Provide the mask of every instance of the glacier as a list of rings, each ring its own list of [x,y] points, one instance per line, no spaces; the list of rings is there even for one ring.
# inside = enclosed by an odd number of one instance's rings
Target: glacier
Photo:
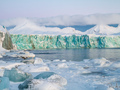
[[[16,45],[18,50],[22,50],[27,49],[27,50],[40,49],[63,49],[68,48],[66,49],[71,48],[119,48],[120,46],[120,36],[114,36],[116,35],[110,36],[106,35],[108,36],[92,35],[78,35],[80,36],[74,35],[67,36],[59,35],[26,35],[18,34],[20,35],[14,34],[12,34],[11,37],[13,44],[15,44]]]

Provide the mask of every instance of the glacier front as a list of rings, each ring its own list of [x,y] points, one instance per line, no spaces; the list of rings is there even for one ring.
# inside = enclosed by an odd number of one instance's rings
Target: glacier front
[[[74,35],[67,36],[59,35],[32,35],[12,34],[11,36],[13,44],[14,44],[18,47],[16,48],[20,50],[28,49],[26,50],[41,49],[54,49],[71,48],[119,48],[120,46],[120,36],[108,36],[92,35],[78,35],[80,36]]]

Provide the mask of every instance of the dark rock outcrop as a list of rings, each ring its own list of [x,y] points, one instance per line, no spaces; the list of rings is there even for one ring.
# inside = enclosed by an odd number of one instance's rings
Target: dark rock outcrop
[[[0,42],[2,43],[2,47],[5,49],[9,50],[13,49],[13,45],[10,34],[9,33],[5,27],[3,25],[3,29],[4,30],[0,31]]]

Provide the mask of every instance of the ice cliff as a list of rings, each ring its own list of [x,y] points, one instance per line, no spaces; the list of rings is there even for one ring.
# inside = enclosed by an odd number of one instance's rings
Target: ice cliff
[[[62,48],[116,48],[120,47],[120,36],[105,36],[85,35],[76,36],[76,35],[67,36],[57,35],[54,36],[50,35],[11,35],[12,40],[13,44],[15,44],[16,45],[18,49],[47,49]]]
[[[10,34],[8,32],[4,26],[0,26],[0,49],[1,49],[3,48],[8,50],[13,49],[13,46]],[[1,50],[0,50],[0,51],[1,51]]]

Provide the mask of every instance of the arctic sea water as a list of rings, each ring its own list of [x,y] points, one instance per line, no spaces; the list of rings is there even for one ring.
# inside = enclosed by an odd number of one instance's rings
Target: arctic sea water
[[[108,60],[115,61],[119,61],[120,59],[120,48],[109,48],[105,49],[61,49],[45,50],[34,50],[30,51],[30,52],[35,54],[37,58],[38,57],[44,59],[50,60],[54,60],[57,59],[71,61],[69,60],[74,61],[81,61],[85,59],[91,59],[102,58],[106,58]]]

